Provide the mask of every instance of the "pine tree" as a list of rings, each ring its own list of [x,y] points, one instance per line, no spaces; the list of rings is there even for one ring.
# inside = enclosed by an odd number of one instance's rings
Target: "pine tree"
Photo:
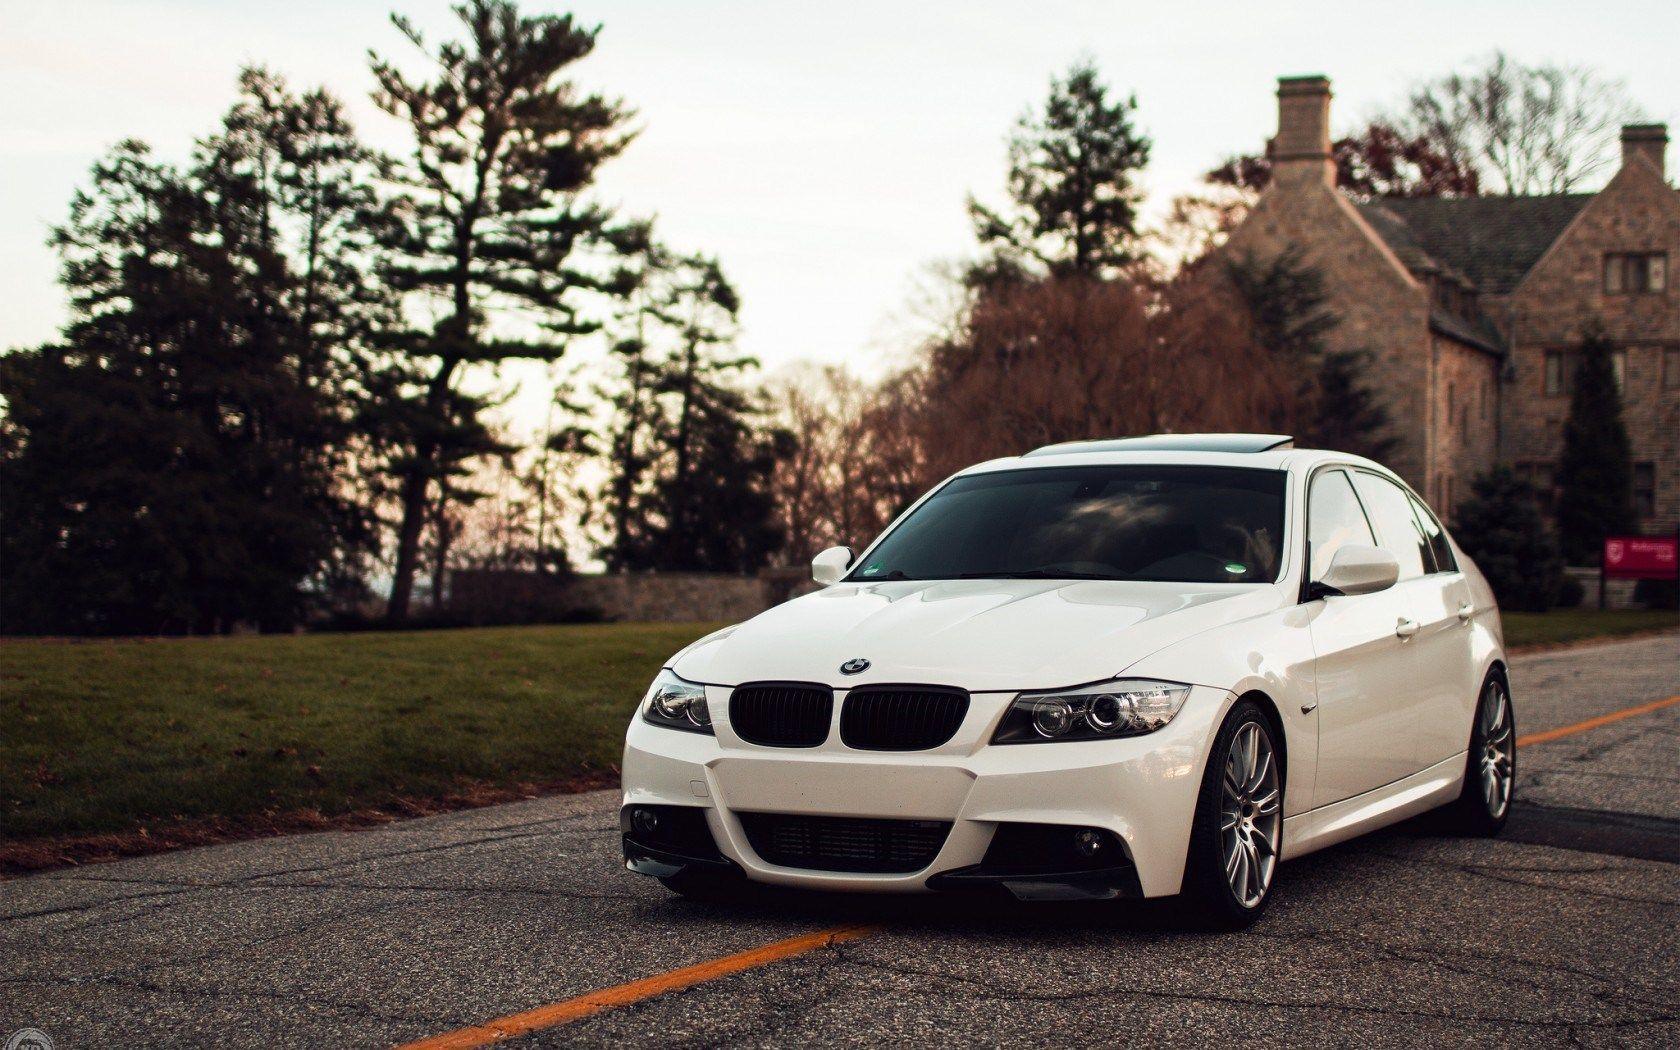
[[[602,555],[611,567],[632,570],[750,572],[762,567],[783,544],[772,498],[773,473],[780,458],[791,451],[791,436],[766,425],[764,407],[737,385],[757,362],[733,352],[739,300],[716,261],[705,257],[677,257],[659,249],[643,295],[637,336],[619,343],[623,374],[615,401],[618,409],[606,443],[615,451],[610,489],[614,532]]]
[[[8,405],[0,473],[0,504],[8,510],[0,557],[8,569],[4,629],[33,632],[153,633],[226,631],[240,623],[280,628],[297,623],[371,546],[371,518],[341,482],[356,455],[350,375],[362,349],[356,329],[371,307],[345,290],[361,283],[356,253],[324,230],[354,226],[348,202],[289,196],[283,188],[304,171],[300,119],[310,106],[263,73],[244,76],[241,97],[217,133],[202,142],[185,171],[155,162],[141,143],[124,143],[94,166],[90,187],[74,196],[68,221],[54,232],[73,315],[57,344],[7,356],[0,372],[0,396]],[[314,258],[339,276],[311,293],[299,255],[311,229],[319,233]],[[344,182],[360,161],[340,156],[322,161],[312,173],[323,182]],[[331,131],[342,144],[354,143],[346,124]]]
[[[679,320],[670,312],[676,304],[670,278],[679,262],[667,248],[650,240],[632,266],[625,267],[626,286],[620,310],[611,327],[609,349],[617,374],[597,392],[612,414],[601,437],[610,477],[602,501],[609,541],[601,552],[609,570],[623,570],[635,544],[632,539],[649,533],[647,488],[657,459],[663,417],[657,387],[668,357],[655,342]]]
[[[1601,331],[1590,331],[1580,345],[1558,470],[1557,528],[1565,557],[1574,565],[1597,564],[1605,536],[1629,532],[1636,521],[1632,500],[1631,444],[1623,421],[1621,398],[1614,367],[1614,347]]]
[[[1456,508],[1454,535],[1487,578],[1502,608],[1509,610],[1543,613],[1557,603],[1563,584],[1563,560],[1542,514],[1534,488],[1506,467],[1499,467],[1473,481],[1471,496]]]
[[[1135,127],[1136,98],[1112,99],[1094,64],[1081,62],[1053,82],[1042,113],[1022,116],[1009,142],[1008,212],[994,211],[970,197],[969,210],[978,239],[998,254],[976,271],[988,280],[1041,267],[1053,274],[1103,277],[1137,258],[1137,211],[1142,194],[1134,179],[1148,162],[1152,142]]]
[[[1367,355],[1361,351],[1329,349],[1328,338],[1341,321],[1329,307],[1321,272],[1304,262],[1298,250],[1292,248],[1265,262],[1249,256],[1232,259],[1226,269],[1248,307],[1256,341],[1266,350],[1287,360],[1301,377],[1295,405],[1280,405],[1274,427],[1293,432],[1299,445],[1348,452],[1382,460],[1395,447],[1387,413],[1361,375]]]
[[[392,340],[425,371],[406,406],[391,413],[407,430],[405,454],[392,464],[400,480],[401,513],[389,615],[398,621],[407,615],[426,521],[445,478],[494,443],[479,415],[483,404],[459,392],[463,374],[475,366],[517,359],[554,361],[573,338],[599,328],[580,311],[579,294],[611,290],[597,257],[615,251],[624,232],[609,212],[584,197],[600,165],[620,153],[629,141],[628,113],[618,102],[580,90],[566,75],[595,45],[597,30],[579,25],[568,15],[522,15],[510,0],[471,0],[454,8],[467,38],[430,47],[412,22],[393,15],[396,27],[436,67],[431,80],[413,80],[394,63],[374,57],[378,105],[410,126],[412,152],[398,174],[405,209],[402,229],[389,240],[396,286],[437,317],[436,323]]]

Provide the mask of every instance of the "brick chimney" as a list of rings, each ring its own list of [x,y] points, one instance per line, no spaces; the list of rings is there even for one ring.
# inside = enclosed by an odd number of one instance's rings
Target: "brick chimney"
[[[1624,167],[1637,156],[1643,156],[1654,166],[1659,174],[1665,176],[1665,156],[1668,139],[1667,126],[1663,124],[1624,125],[1621,135]]]
[[[1334,186],[1335,171],[1329,130],[1330,80],[1322,75],[1279,78],[1277,95],[1279,108],[1278,134],[1269,146],[1276,182],[1300,184],[1315,182],[1328,186]]]

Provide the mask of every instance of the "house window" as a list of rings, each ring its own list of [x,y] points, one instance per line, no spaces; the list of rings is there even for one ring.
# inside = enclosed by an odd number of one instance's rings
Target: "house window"
[[[1654,252],[1610,253],[1604,256],[1604,290],[1606,294],[1660,293],[1666,290],[1666,253]]]
[[[1651,518],[1655,513],[1655,473],[1654,464],[1650,462],[1634,463],[1633,476],[1633,497],[1635,513],[1642,518]]]
[[[1545,351],[1543,373],[1543,391],[1546,396],[1566,396],[1572,392],[1577,361],[1577,356],[1574,351]],[[1626,349],[1612,350],[1612,365],[1618,393],[1625,393]]]
[[[1516,466],[1516,474],[1534,488],[1540,504],[1546,513],[1550,514],[1554,501],[1554,465],[1549,462],[1518,462]]]
[[[1675,389],[1680,388],[1680,348],[1672,347],[1663,349],[1662,380],[1662,389]]]

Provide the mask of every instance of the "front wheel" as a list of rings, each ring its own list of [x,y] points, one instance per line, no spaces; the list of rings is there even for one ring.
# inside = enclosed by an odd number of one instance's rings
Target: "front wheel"
[[[1201,787],[1192,832],[1183,895],[1193,919],[1220,928],[1237,929],[1253,923],[1268,904],[1281,848],[1283,780],[1273,726],[1256,704],[1243,700],[1232,709],[1217,735]]]
[[[1495,836],[1501,831],[1508,818],[1513,801],[1516,770],[1515,718],[1508,688],[1499,677],[1490,677],[1483,687],[1471,733],[1464,782],[1460,797],[1449,806],[1449,816],[1457,830],[1472,836]]]

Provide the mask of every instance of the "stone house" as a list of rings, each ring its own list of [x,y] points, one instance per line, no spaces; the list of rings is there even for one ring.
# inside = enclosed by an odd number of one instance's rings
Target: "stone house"
[[[1671,267],[1680,256],[1680,194],[1665,177],[1666,126],[1636,125],[1623,128],[1621,168],[1598,193],[1513,197],[1356,200],[1336,189],[1330,137],[1330,82],[1315,76],[1280,79],[1278,132],[1272,143],[1273,179],[1251,212],[1230,236],[1225,250],[1267,259],[1293,247],[1321,273],[1340,324],[1331,337],[1337,348],[1369,351],[1368,382],[1384,399],[1400,446],[1390,463],[1446,515],[1468,493],[1470,480],[1499,462],[1512,465],[1550,495],[1573,374],[1572,352],[1588,329],[1597,325],[1614,343],[1634,461],[1635,499],[1645,533],[1672,533],[1680,519],[1680,292]]]

